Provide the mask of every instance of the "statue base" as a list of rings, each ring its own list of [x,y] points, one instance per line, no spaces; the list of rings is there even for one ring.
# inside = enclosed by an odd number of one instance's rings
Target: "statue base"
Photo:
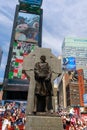
[[[56,116],[41,116],[35,115],[37,116],[33,115],[29,115],[28,117],[27,115],[26,122],[26,127],[25,125],[26,130],[63,130],[61,118],[60,120],[60,117]]]

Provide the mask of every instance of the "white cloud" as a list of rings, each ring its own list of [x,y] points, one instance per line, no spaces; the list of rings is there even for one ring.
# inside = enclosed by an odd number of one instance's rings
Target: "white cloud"
[[[55,2],[51,0],[44,0],[43,3],[43,21],[43,42],[46,42],[44,43],[48,45],[46,46],[53,47],[55,50],[58,43],[59,43],[59,48],[56,49],[59,51],[60,51],[60,49],[62,42],[64,38],[64,37],[68,36],[73,37],[71,36],[80,37],[87,37],[87,29],[86,31],[87,25],[87,13],[86,15],[87,9],[87,2],[86,0],[80,1],[82,0],[67,0],[55,1]],[[59,42],[57,42],[58,40]],[[53,46],[52,44],[53,42]]]
[[[0,13],[0,26],[3,25],[5,26],[3,27],[7,26],[11,26],[13,22],[11,21],[13,20],[11,20],[7,17]]]
[[[15,6],[18,2],[18,0],[14,0],[13,2],[13,0],[9,0],[5,1],[6,0],[0,0],[0,8],[2,6],[3,7],[14,8]]]
[[[5,68],[5,64],[3,62],[0,67],[0,70],[1,68],[4,72]],[[5,58],[4,59],[5,61]]]
[[[52,49],[50,50],[53,50],[57,52],[59,55],[61,52],[61,46],[62,40],[58,38],[57,37],[52,35],[51,33],[47,32],[47,31],[44,27],[43,30],[43,37],[42,44],[43,42],[43,47],[50,48]]]

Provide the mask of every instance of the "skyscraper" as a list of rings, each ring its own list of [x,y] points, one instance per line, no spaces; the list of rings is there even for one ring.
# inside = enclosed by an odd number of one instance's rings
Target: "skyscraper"
[[[70,57],[74,57],[75,58],[76,66],[76,70],[79,69],[83,69],[84,73],[84,78],[87,79],[87,39],[81,38],[74,38],[68,37],[64,39],[62,46],[62,55],[63,59],[66,58]]]
[[[40,7],[40,6],[42,2],[38,3],[35,6],[30,4],[30,3],[25,2],[25,0],[20,0],[19,5],[16,5],[16,8],[14,20],[12,33],[10,45],[8,57],[8,59],[7,63],[4,77],[3,90],[3,99],[11,99],[26,100],[27,98],[27,94],[29,86],[29,77],[26,76],[23,70],[23,58],[36,48],[37,46],[41,47],[42,45],[42,21],[43,11]],[[35,2],[31,4],[35,4],[37,2]]]

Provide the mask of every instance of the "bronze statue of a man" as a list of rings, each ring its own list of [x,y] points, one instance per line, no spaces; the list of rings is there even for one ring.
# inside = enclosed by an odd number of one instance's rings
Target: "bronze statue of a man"
[[[35,93],[34,108],[34,112],[37,112],[37,98],[38,94],[40,98],[41,95],[41,97],[45,97],[46,98],[45,111],[48,111],[49,101],[51,104],[49,109],[52,110],[53,109],[52,106],[52,99],[53,91],[52,87],[51,78],[52,74],[51,69],[49,65],[46,61],[46,56],[44,55],[43,54],[40,58],[40,62],[37,62],[35,65],[34,69],[35,83]]]

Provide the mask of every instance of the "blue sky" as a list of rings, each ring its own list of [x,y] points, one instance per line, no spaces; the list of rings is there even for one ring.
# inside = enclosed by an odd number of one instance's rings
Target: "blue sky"
[[[72,37],[87,38],[87,0],[54,0],[56,1],[50,0],[43,0],[42,6],[43,10],[43,17],[42,36],[42,47],[51,48],[51,49],[55,56],[61,55],[61,48],[64,37]],[[3,80],[3,79],[5,68],[7,61],[8,54],[10,42],[12,30],[14,17],[16,4],[18,4],[18,0],[0,0],[0,47],[2,48],[3,52],[3,54],[0,69],[0,82],[4,81]]]

